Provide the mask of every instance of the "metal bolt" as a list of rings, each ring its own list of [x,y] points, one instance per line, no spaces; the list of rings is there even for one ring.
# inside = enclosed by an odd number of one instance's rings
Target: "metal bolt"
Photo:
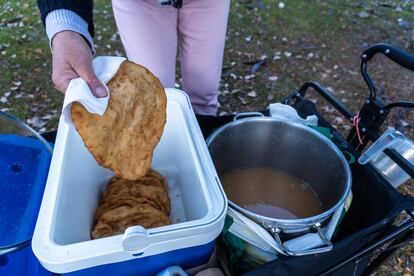
[[[271,227],[269,230],[272,234],[277,233],[277,234],[281,232],[281,230],[279,228],[275,227]]]
[[[361,131],[365,133],[366,132],[366,128],[362,128]]]
[[[367,55],[365,54],[363,54],[362,57],[364,59],[366,59]]]
[[[380,110],[379,112],[380,114],[384,114],[384,110]]]
[[[300,95],[300,93],[296,93],[295,96],[299,97]]]
[[[385,54],[389,54],[390,52],[389,48],[388,50],[387,48],[385,51]]]

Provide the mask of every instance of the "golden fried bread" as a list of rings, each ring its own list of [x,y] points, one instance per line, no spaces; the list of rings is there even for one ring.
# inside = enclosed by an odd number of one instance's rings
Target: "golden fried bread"
[[[110,179],[106,189],[102,194],[102,196],[99,207],[96,209],[94,217],[94,227],[91,234],[92,238],[100,238],[123,233],[129,226],[140,225],[147,228],[163,226],[171,223],[169,217],[171,209],[170,199],[168,195],[168,186],[166,180],[157,172],[150,169],[146,175],[135,180],[124,179],[116,176]]]
[[[114,171],[117,176],[127,179],[138,179],[146,174],[151,164],[153,151],[161,136],[166,122],[166,98],[164,89],[159,80],[146,68],[129,61],[125,61],[121,65],[117,73],[107,84],[110,92],[108,107],[103,115],[91,114],[80,103],[74,102],[71,107],[72,120],[84,143],[99,164]]]
[[[151,228],[166,225],[171,223],[169,217],[159,210],[147,204],[144,203],[133,206],[121,206],[106,212],[102,215],[92,231],[92,236],[94,239],[123,233],[129,226],[140,225],[146,228]]]

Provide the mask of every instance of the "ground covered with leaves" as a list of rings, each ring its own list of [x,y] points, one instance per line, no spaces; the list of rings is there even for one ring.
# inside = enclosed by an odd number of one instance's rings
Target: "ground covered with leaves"
[[[390,43],[414,54],[414,1],[385,1],[375,0],[365,1],[337,0],[323,1],[291,0],[287,1],[263,0],[240,0],[232,2],[220,90],[220,114],[264,109],[271,103],[281,100],[306,81],[319,81],[354,111],[358,111],[368,94],[368,90],[359,73],[360,54],[367,46],[380,42]],[[0,3],[0,110],[8,112],[27,122],[38,131],[43,132],[56,129],[63,98],[53,87],[50,80],[51,56],[46,37],[34,1],[7,0]],[[398,100],[414,100],[414,73],[395,65],[383,56],[377,56],[369,64],[369,71],[378,87],[379,95],[387,102]],[[110,0],[96,0],[94,13],[96,26],[95,42],[98,55],[125,55],[113,19]],[[377,273],[381,275],[411,275],[414,268],[414,245],[407,245],[400,249]],[[412,111],[401,109],[393,111],[387,123],[413,138],[414,120]],[[309,97],[316,103],[323,114],[341,131],[346,132],[352,127],[325,102],[314,94]],[[399,188],[403,192],[414,196],[414,185],[410,183]],[[177,74],[177,87],[181,83]]]

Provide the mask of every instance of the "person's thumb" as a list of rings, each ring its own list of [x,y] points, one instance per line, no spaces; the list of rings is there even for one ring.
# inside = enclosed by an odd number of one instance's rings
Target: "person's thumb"
[[[92,91],[93,94],[98,98],[107,96],[108,92],[106,86],[102,84],[95,74],[92,68],[92,66],[88,66],[84,69],[86,70],[81,70],[78,73],[81,78],[86,81]]]

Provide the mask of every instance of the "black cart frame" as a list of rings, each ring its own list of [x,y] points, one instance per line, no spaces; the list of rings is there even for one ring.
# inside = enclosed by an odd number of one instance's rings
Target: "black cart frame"
[[[356,162],[351,167],[353,178],[353,188],[354,198],[350,209],[344,218],[339,231],[333,241],[334,247],[331,252],[298,257],[283,256],[256,269],[247,272],[246,275],[368,275],[377,269],[395,250],[414,239],[414,198],[400,193],[388,183],[386,179],[369,164],[363,166]],[[370,95],[365,101],[359,113],[355,114],[320,84],[315,82],[305,82],[299,90],[295,91],[281,102],[290,105],[296,109],[301,117],[305,118],[310,115],[317,115],[319,119],[318,125],[330,129],[333,137],[333,141],[340,149],[349,153],[358,158],[369,142],[377,141],[381,133],[380,129],[388,115],[395,107],[414,108],[414,102],[400,101],[385,105],[376,94],[376,88],[367,71],[367,64],[376,54],[381,53],[398,64],[414,72],[414,56],[388,44],[377,44],[366,49],[361,56],[361,74],[368,86]],[[347,137],[343,137],[324,117],[320,115],[313,103],[305,98],[309,90],[314,90],[345,117],[351,124],[358,115],[359,124],[353,125]],[[216,117],[208,116],[197,116],[200,127],[206,138],[216,128],[233,120],[234,115]],[[395,150],[387,149],[383,152],[389,157],[414,179],[414,166]],[[395,224],[396,219],[402,216],[406,218],[402,222]],[[264,114],[269,116],[269,111],[265,110]]]

